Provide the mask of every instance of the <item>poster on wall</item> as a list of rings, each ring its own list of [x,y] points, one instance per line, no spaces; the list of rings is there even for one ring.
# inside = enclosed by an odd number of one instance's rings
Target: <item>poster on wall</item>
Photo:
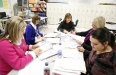
[[[3,1],[3,5],[4,9],[9,9],[8,2],[8,0],[1,0]]]

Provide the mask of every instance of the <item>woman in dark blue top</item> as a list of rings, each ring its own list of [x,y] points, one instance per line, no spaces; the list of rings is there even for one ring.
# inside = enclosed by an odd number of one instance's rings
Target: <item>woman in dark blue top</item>
[[[37,43],[42,36],[43,38],[43,34],[41,33],[40,33],[38,25],[40,21],[40,17],[36,15],[32,17],[32,22],[31,23],[27,25],[25,35],[24,33],[25,39],[27,44],[30,45],[30,44],[33,45]]]

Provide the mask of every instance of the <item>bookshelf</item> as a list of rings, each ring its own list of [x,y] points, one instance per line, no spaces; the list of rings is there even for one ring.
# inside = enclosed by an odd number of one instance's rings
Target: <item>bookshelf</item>
[[[29,9],[32,11],[37,12],[37,8],[35,7],[36,5],[36,0],[29,0]]]

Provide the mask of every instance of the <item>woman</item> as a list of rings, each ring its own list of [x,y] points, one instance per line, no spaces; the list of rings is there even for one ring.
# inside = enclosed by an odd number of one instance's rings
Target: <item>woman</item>
[[[93,21],[92,24],[92,28],[90,30],[83,32],[78,32],[74,33],[72,30],[71,33],[81,36],[84,36],[85,37],[84,42],[79,41],[81,40],[77,40],[75,41],[85,49],[91,51],[92,49],[92,48],[90,44],[90,34],[95,30],[98,28],[104,28],[105,26],[105,18],[101,16],[98,16],[100,17],[96,17]]]
[[[115,42],[115,36],[111,33],[110,33],[108,29],[103,28],[99,28],[97,29],[90,35],[90,39],[92,48],[92,51],[85,50],[84,48],[80,47],[78,47],[78,50],[84,52],[84,55],[89,55],[89,56],[86,61],[86,67],[87,71],[86,75],[116,75],[116,54],[114,50],[111,48],[114,46]]]
[[[74,23],[72,21],[72,15],[69,13],[68,12],[65,16],[65,17],[63,21],[64,22],[60,22],[62,23],[58,26],[57,30],[60,30],[62,32],[67,33],[71,31],[74,31],[75,30]]]
[[[40,33],[38,25],[40,21],[40,17],[36,15],[32,17],[32,22],[31,23],[27,25],[25,34],[24,34],[26,42],[28,45],[33,45],[40,41],[41,41],[41,37],[43,37],[43,35],[44,34]]]
[[[16,69],[18,70],[24,67],[39,55],[41,54],[42,50],[39,49],[37,45],[26,45],[25,41],[23,39],[23,35],[25,31],[26,24],[23,20],[23,19],[17,16],[15,16],[11,18],[6,22],[5,32],[4,33],[0,38],[0,75],[7,75],[12,69]],[[29,53],[30,54],[25,55],[25,53],[28,49],[29,51],[29,49],[34,50]]]

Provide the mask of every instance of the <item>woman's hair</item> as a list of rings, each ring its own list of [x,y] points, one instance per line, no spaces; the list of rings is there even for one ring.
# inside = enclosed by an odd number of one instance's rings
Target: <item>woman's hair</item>
[[[103,43],[108,41],[108,43],[112,48],[114,46],[115,42],[115,35],[108,30],[109,29],[103,28],[99,28],[95,30],[91,35],[92,37],[96,39],[103,44]]]
[[[102,16],[98,16],[100,17],[96,17],[93,21],[93,24],[98,28],[104,28],[105,26],[105,18]]]
[[[71,18],[71,22],[72,20],[72,15],[69,13],[68,12],[65,16],[63,21],[66,21],[66,18]]]
[[[36,15],[32,17],[32,23],[35,24],[37,20],[40,20],[40,17],[37,15]]]
[[[5,31],[0,38],[1,39],[4,37],[9,37],[7,39],[11,41],[13,43],[14,43],[18,40],[19,36],[19,33],[20,29],[24,28],[24,26],[25,28],[27,24],[25,22],[21,17],[15,16],[13,17],[12,17],[6,21]]]

